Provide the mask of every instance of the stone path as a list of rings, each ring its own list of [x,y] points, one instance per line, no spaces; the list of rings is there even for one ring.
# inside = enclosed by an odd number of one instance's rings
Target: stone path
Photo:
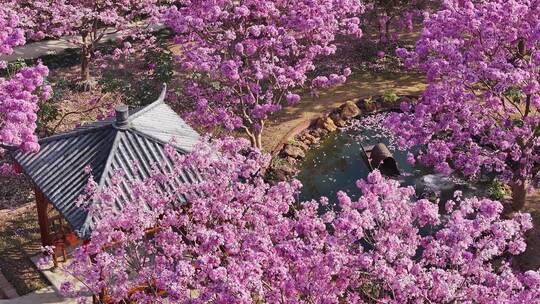
[[[0,304],[36,304],[40,303],[69,304],[76,304],[77,300],[73,298],[64,298],[59,295],[59,291],[62,283],[71,277],[60,269],[53,269],[52,262],[45,266],[38,265],[38,261],[42,255],[38,255],[31,258],[32,262],[36,265],[51,284],[50,286],[40,289],[29,294],[19,297],[14,289],[15,294],[11,296],[7,295],[8,299],[4,300],[0,300]],[[3,290],[2,277],[0,273],[0,291]],[[71,280],[74,285],[79,287],[81,283],[74,280]],[[6,283],[11,286],[7,280]],[[89,296],[88,300],[90,300]]]
[[[14,61],[20,58],[23,59],[33,59],[48,55],[59,54],[67,49],[74,48],[78,48],[78,45],[71,42],[74,39],[81,40],[80,36],[68,36],[55,40],[47,40],[34,42],[15,48],[13,53],[10,55],[0,55],[0,60],[7,61],[7,62]],[[102,38],[101,43],[119,38],[121,33],[115,33],[113,28]],[[163,28],[163,24],[150,27],[152,31],[157,31]]]
[[[15,289],[9,282],[2,273],[1,268],[0,271],[0,299],[6,298],[8,299],[15,298],[19,296],[16,290]]]
[[[66,299],[60,298],[57,294],[55,289],[51,286],[35,291],[27,295],[20,297],[12,299],[4,300],[0,300],[0,304],[42,304],[40,303],[47,304],[75,304],[78,302],[74,299]]]

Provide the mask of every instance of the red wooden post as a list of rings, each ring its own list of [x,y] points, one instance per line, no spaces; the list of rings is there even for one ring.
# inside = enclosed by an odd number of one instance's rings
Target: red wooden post
[[[23,171],[23,170],[21,166],[16,162],[13,163],[14,171],[19,174],[24,172]]]
[[[41,241],[43,246],[48,246],[52,245],[49,230],[49,221],[47,211],[48,203],[43,194],[39,189],[35,188],[34,190],[35,194],[37,210],[38,218],[38,222],[40,227]]]

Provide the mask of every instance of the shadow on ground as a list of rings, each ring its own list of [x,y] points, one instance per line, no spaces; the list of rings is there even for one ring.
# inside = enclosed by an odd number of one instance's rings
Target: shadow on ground
[[[33,203],[28,205],[10,213],[8,218],[4,218],[0,227],[0,269],[9,282],[14,286],[20,296],[47,286],[47,282],[29,258],[37,254],[41,251],[39,227],[37,221],[37,216],[33,207]]]
[[[527,232],[526,236],[527,248],[525,252],[519,256],[518,256],[516,260],[517,264],[521,270],[538,270],[540,267],[540,191],[537,190],[536,192],[532,194],[527,198],[527,202],[523,211],[530,213],[533,219],[533,229]]]

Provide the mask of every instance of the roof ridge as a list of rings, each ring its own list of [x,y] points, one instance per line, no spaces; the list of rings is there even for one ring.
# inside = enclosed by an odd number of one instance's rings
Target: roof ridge
[[[148,139],[146,140],[154,141],[164,147],[168,144],[162,140],[153,136],[141,132],[132,128],[124,130],[116,130],[117,132],[114,139],[107,159],[101,176],[98,182],[98,189],[102,189],[107,179],[108,173],[112,164],[114,158],[120,144],[121,139],[125,137],[128,132],[132,133],[136,136],[138,136]],[[94,219],[91,215],[91,213],[87,213],[83,223],[80,227],[79,232],[82,235],[84,235],[93,228],[89,227]],[[173,145],[174,148],[181,153],[188,153],[183,149]]]
[[[144,115],[147,112],[154,108],[158,105],[164,102],[166,95],[167,90],[167,86],[164,82],[163,87],[163,88],[158,99],[153,102],[135,113],[134,114],[129,116],[128,121],[130,122],[139,117]]]
[[[107,128],[112,127],[113,123],[112,122],[101,126],[97,126],[93,128],[92,127],[88,128],[77,128],[70,131],[68,131],[61,133],[55,134],[38,140],[39,144],[46,143],[63,139],[65,139],[76,136],[81,135],[88,133],[100,131]]]
[[[140,130],[135,128],[131,128],[130,131],[137,134],[137,135],[145,137],[156,142],[165,146],[165,145],[169,145],[172,143],[170,143],[158,138],[157,137],[150,134],[148,134]],[[179,147],[176,145],[172,145],[175,149],[183,153],[190,153],[186,149]],[[173,136],[174,139],[176,139],[176,136]]]
[[[142,132],[134,128],[130,128],[125,130],[118,130],[112,145],[101,176],[98,183],[98,189],[102,189],[107,179],[108,172],[111,166],[121,140],[127,136],[126,134],[129,133],[140,137],[145,138],[150,141],[162,146],[163,148],[170,143],[168,143],[160,139],[148,134]],[[85,235],[92,230],[91,224],[95,217],[91,216],[91,213],[87,213],[85,218],[79,230],[80,235]],[[185,154],[190,152],[182,148],[175,145],[172,145],[173,148],[180,153]]]
[[[105,163],[102,173],[98,181],[98,189],[102,189],[103,185],[104,185],[106,180],[107,174],[111,166],[116,151],[119,145],[121,139],[124,135],[124,131],[128,130],[120,130],[113,128],[116,133]],[[85,218],[82,224],[79,228],[78,234],[82,235],[86,235],[86,231],[88,231],[88,227],[92,220],[91,213],[88,212],[85,216]]]
[[[116,151],[119,145],[119,143],[124,134],[124,132],[122,132],[127,130],[119,130],[115,128],[116,134],[107,157],[107,159],[104,166],[102,174],[99,179],[98,183],[98,187],[100,188],[104,185],[105,181],[105,177],[107,176],[107,171],[109,170]]]

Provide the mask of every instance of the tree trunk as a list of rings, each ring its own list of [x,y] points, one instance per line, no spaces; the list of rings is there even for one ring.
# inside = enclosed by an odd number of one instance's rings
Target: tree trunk
[[[262,132],[259,132],[255,135],[256,139],[256,145],[255,147],[262,151],[263,150],[262,143]]]
[[[90,59],[91,55],[90,52],[87,47],[83,47],[82,49],[81,60],[81,81],[86,82],[90,80]]]
[[[256,148],[262,151],[262,127],[261,130],[250,130],[246,128],[245,129],[246,133],[250,139],[251,145],[254,148]]]
[[[527,182],[525,181],[519,181],[511,184],[512,192],[512,208],[517,211],[522,209],[524,207],[526,199],[527,193]]]

